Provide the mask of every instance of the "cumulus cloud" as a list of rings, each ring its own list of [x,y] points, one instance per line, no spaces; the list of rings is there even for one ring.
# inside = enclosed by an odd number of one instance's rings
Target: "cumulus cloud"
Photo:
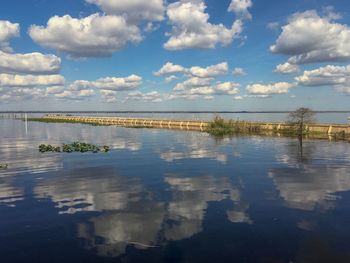
[[[169,83],[173,81],[178,79],[178,77],[174,75],[172,75],[165,78],[165,80],[166,83]]]
[[[291,16],[288,21],[288,24],[282,27],[282,32],[276,41],[276,43],[270,47],[271,52],[291,56],[288,61],[290,64],[298,64],[318,62],[337,61],[344,61],[350,59],[350,30],[349,26],[335,22],[339,17],[331,13],[323,17],[322,18],[315,10],[312,10],[301,13],[297,13]]]
[[[196,66],[190,68],[190,73],[194,76],[202,78],[209,78],[227,74],[228,70],[228,63],[226,62],[222,62],[224,63],[221,63],[204,68]]]
[[[6,52],[10,52],[13,50],[12,49],[9,45],[9,40],[14,37],[18,37],[20,33],[20,27],[18,23],[12,23],[8,21],[6,21],[0,20],[0,50],[2,50]]]
[[[62,17],[57,16],[51,17],[47,23],[46,27],[42,26],[32,25],[29,30],[29,34],[35,42],[45,47],[55,49],[59,51],[68,53],[71,57],[98,57],[109,56],[114,52],[122,49],[130,42],[136,44],[140,42],[142,38],[139,28],[135,25],[127,23],[124,17],[120,16],[112,16],[106,15],[94,14],[87,17],[79,19],[66,15]]]
[[[96,80],[92,81],[84,80],[77,80],[73,82],[69,85],[62,91],[58,93],[55,93],[55,97],[61,99],[81,100],[92,97],[94,95],[98,92],[101,96],[102,100],[109,103],[117,102],[117,96],[118,92],[127,91],[133,90],[138,88],[142,83],[142,78],[134,74],[127,77],[110,77],[100,78]]]
[[[180,65],[177,65],[170,62],[167,62],[166,64],[162,66],[162,68],[158,70],[159,71],[152,73],[156,76],[160,76],[164,75],[169,74],[183,73],[194,77],[201,78],[209,78],[216,77],[218,76],[227,74],[228,70],[228,63],[224,62],[206,67],[204,67],[194,66],[190,68],[186,68]]]
[[[167,62],[166,64],[161,67],[158,71],[153,73],[156,76],[160,76],[168,74],[183,73],[185,73],[189,70],[184,67],[183,66],[174,64],[170,62]]]
[[[210,82],[214,79],[212,78],[206,78],[192,77],[188,79],[181,83],[176,84],[176,85],[174,88],[174,90],[185,90],[186,88],[200,86],[205,86],[210,85]]]
[[[248,9],[252,7],[253,5],[252,1],[250,0],[232,0],[228,9],[228,11],[234,12],[235,13],[237,17],[244,19],[251,19],[252,17]]]
[[[5,91],[5,95],[4,93],[0,98],[1,101],[1,99],[8,102],[11,101],[33,100],[36,99],[45,98],[47,95],[45,91],[43,89],[39,88],[15,87],[17,88],[12,88]]]
[[[87,2],[98,6],[106,13],[110,15],[115,15],[122,16],[126,17],[128,21],[137,22],[142,20],[151,21],[160,21],[164,19],[164,13],[165,9],[164,5],[163,0],[147,0],[149,1],[141,0],[130,0],[126,1],[114,0],[84,0]]]
[[[339,92],[350,94],[350,65],[344,66],[339,66],[327,65],[327,66],[312,70],[304,71],[302,75],[295,78],[297,82],[301,85],[308,86],[331,86],[335,88]]]
[[[268,84],[256,84],[248,85],[246,88],[250,94],[257,95],[261,95],[265,96],[266,95],[279,94],[288,93],[291,88],[295,87],[295,83],[279,82],[278,83]]]
[[[0,87],[25,87],[46,86],[54,86],[63,85],[64,83],[64,78],[60,75],[20,75],[8,74],[2,73],[4,74],[0,74]]]
[[[168,96],[167,95],[167,99],[176,99],[180,98],[187,99],[191,100],[199,98],[204,95],[203,99],[209,99],[207,98],[213,99],[214,94],[215,95],[235,95],[239,93],[239,89],[240,85],[238,83],[230,82],[219,82],[214,85],[200,86],[198,86],[184,85],[184,88],[180,88],[177,86],[175,86],[174,90],[175,91]]]
[[[236,67],[232,72],[233,75],[236,76],[244,76],[248,74],[244,71],[244,70],[243,68]]]
[[[298,65],[293,64],[286,62],[287,63],[277,65],[274,71],[275,73],[286,74],[290,74],[298,72],[300,70]]]
[[[95,91],[92,89],[85,89],[77,91],[69,90],[65,90],[61,93],[56,94],[54,95],[57,99],[68,100],[73,100],[77,101],[85,99],[91,97],[95,94]]]
[[[97,79],[96,81],[90,82],[91,87],[94,87],[102,90],[106,90],[123,91],[135,89],[139,87],[142,83],[142,77],[133,74],[125,78],[119,77],[109,77]]]
[[[46,89],[46,93],[49,94],[58,94],[63,92],[64,90],[64,86],[53,86],[51,87],[47,87]]]
[[[143,93],[139,91],[134,91],[136,92],[130,92],[127,97],[126,97],[124,102],[128,100],[140,100],[148,102],[162,102],[163,100],[163,95],[161,94],[157,91],[152,91],[147,93]]]
[[[318,68],[318,69],[306,71],[303,72],[303,75],[296,77],[297,83],[307,86],[317,86],[332,85],[336,85],[348,83],[350,84],[350,66],[335,66],[329,65],[327,66]]]
[[[7,53],[0,51],[0,73],[25,74],[54,74],[59,72],[61,64],[61,59],[54,55],[45,55],[40,53],[16,54],[11,53]]]
[[[232,82],[222,82],[224,83],[220,83],[216,84],[214,88],[217,95],[218,94],[235,95],[239,93],[239,90],[240,84]]]
[[[108,103],[113,103],[117,102],[117,91],[111,90],[101,90],[100,92],[102,99]]]
[[[213,24],[209,22],[209,14],[205,12],[206,6],[203,0],[181,0],[177,2],[169,4],[166,12],[170,23],[172,26],[172,31],[168,34],[170,37],[168,41],[164,44],[164,48],[170,50],[178,50],[192,48],[214,48],[218,44],[225,46],[231,44],[234,39],[239,37],[239,36],[242,31],[243,25],[242,20],[236,20],[233,24],[231,28],[227,28],[222,24]]]

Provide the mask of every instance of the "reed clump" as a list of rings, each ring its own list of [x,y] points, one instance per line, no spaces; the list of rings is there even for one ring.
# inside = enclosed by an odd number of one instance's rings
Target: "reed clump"
[[[261,129],[260,125],[249,122],[242,121],[226,120],[220,117],[221,116],[216,116],[208,125],[206,131],[208,133],[215,136],[226,136],[238,134],[257,134],[261,133]]]
[[[102,152],[109,152],[110,149],[109,146],[103,145],[105,146],[97,146],[92,144],[81,142],[74,142],[70,144],[63,144],[62,147],[62,152],[70,153],[75,152],[82,152],[80,153],[91,152],[95,153]],[[61,147],[57,146],[53,146],[49,144],[48,145],[42,144],[40,145],[39,146],[39,150],[41,153],[50,152],[61,152]]]

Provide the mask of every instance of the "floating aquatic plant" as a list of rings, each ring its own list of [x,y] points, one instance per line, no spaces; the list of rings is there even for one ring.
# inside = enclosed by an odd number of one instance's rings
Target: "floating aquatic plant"
[[[43,153],[44,152],[60,152],[61,150],[61,148],[60,147],[56,147],[49,144],[48,145],[42,144],[40,145],[39,146],[39,151]]]
[[[7,169],[8,168],[8,164],[0,164],[0,169]]]
[[[62,149],[62,151],[67,153],[76,152],[83,152],[81,153],[87,152],[91,152],[95,153],[102,152],[109,152],[110,149],[109,146],[97,146],[92,144],[81,142],[74,142],[70,144],[63,144]],[[39,145],[39,151],[43,153],[44,152],[61,152],[61,147],[56,147],[49,144],[49,145],[48,145],[43,144]]]

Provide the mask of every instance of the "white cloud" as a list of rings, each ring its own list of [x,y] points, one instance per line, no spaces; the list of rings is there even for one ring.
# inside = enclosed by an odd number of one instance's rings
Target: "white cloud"
[[[165,78],[165,80],[166,83],[169,83],[173,81],[178,79],[178,77],[174,75],[172,75]]]
[[[93,82],[92,81],[92,86],[100,89],[107,90],[124,91],[138,88],[142,83],[142,77],[133,74],[129,76],[124,78],[118,77],[111,77],[101,78]]]
[[[18,37],[20,33],[20,27],[18,23],[12,23],[8,21],[6,21],[0,20],[0,50],[2,50],[6,52],[11,52],[12,50],[10,46],[9,45],[9,40],[14,37]]]
[[[78,80],[73,82],[70,86],[70,90],[76,90],[74,91],[90,88],[95,88],[103,90],[121,91],[125,91],[135,89],[139,87],[142,83],[142,78],[139,76],[133,74],[127,77],[110,77],[100,78],[95,81]]]
[[[190,68],[190,73],[194,76],[202,78],[209,78],[227,74],[228,70],[228,63],[226,62],[222,62],[224,63],[221,63],[204,68],[196,66]]]
[[[267,24],[267,28],[271,30],[278,30],[280,26],[280,23],[278,22],[270,22]]]
[[[290,74],[298,72],[300,70],[298,65],[293,64],[286,62],[287,63],[277,65],[274,71],[274,72],[282,74]]]
[[[350,83],[350,65],[346,66],[335,66],[329,65],[327,66],[318,68],[318,69],[303,72],[303,75],[296,77],[297,83],[307,86],[315,86],[334,85],[341,84]]]
[[[94,14],[87,17],[79,19],[66,15],[62,17],[56,16],[49,19],[46,27],[42,26],[32,25],[29,30],[29,34],[34,41],[45,47],[55,49],[59,51],[68,53],[71,57],[98,57],[109,56],[114,52],[122,49],[130,42],[136,44],[143,40],[139,29],[136,25],[128,24],[124,17]]]
[[[139,91],[134,91],[136,92],[130,92],[126,98],[125,97],[125,101],[130,100],[142,100],[148,102],[162,102],[163,100],[163,96],[157,91],[152,91],[147,93],[143,93]]]
[[[263,95],[279,94],[288,93],[291,88],[295,87],[295,83],[279,82],[278,83],[268,84],[256,84],[248,85],[246,88],[250,94],[257,95]]]
[[[117,91],[111,90],[100,90],[100,92],[102,99],[108,103],[113,103],[117,102]]]
[[[236,67],[232,72],[233,75],[236,76],[244,76],[248,74],[244,71],[244,70],[243,68]]]
[[[0,73],[26,74],[54,74],[59,72],[61,64],[61,61],[59,57],[52,55],[46,55],[39,53],[17,54],[9,53],[5,53],[0,50]]]
[[[248,10],[250,8],[254,5],[253,4],[251,0],[232,0],[228,9],[228,11],[231,11],[235,13],[237,17],[244,19],[251,19],[252,17],[252,16]]]
[[[85,99],[91,97],[95,94],[95,91],[92,89],[82,89],[84,90],[75,91],[69,90],[65,90],[61,93],[56,94],[54,95],[57,99],[72,100],[76,100],[76,101]]]
[[[291,56],[288,61],[289,63],[296,64],[333,61],[342,61],[350,59],[350,29],[347,25],[334,22],[334,19],[339,17],[331,14],[321,18],[316,11],[312,10],[301,13],[297,13],[290,17],[287,25],[282,27],[282,31],[275,44],[270,47],[271,52]]]
[[[205,86],[210,84],[210,82],[215,78],[206,77],[208,78],[191,77],[183,82],[184,85],[188,87],[195,86]]]
[[[54,86],[63,85],[64,83],[64,78],[60,75],[19,75],[7,74],[3,73],[5,74],[0,74],[0,86],[3,87],[25,87],[46,86]]]
[[[243,97],[238,95],[237,95],[233,97],[235,101],[236,100],[243,100]]]
[[[204,68],[205,67],[194,66],[188,69],[180,65],[177,65],[170,62],[167,62],[166,64],[162,66],[162,68],[158,70],[159,71],[152,73],[156,76],[160,76],[168,74],[173,74],[180,73],[189,74],[193,76],[193,77],[202,78],[209,78],[216,77],[222,75],[224,75],[228,73],[228,64],[227,62],[223,62],[218,64],[209,66]]]
[[[219,82],[214,85],[201,86],[195,87],[197,86],[187,86],[182,83],[183,87],[177,86],[174,88],[174,92],[167,96],[167,99],[176,99],[181,98],[193,100],[199,98],[201,98],[201,96],[205,96],[204,99],[209,99],[207,98],[213,99],[213,95],[235,95],[239,93],[239,89],[240,85],[238,83],[230,82]]]
[[[58,94],[63,92],[64,90],[64,86],[54,86],[46,88],[46,93],[49,94]]]
[[[312,70],[304,71],[302,75],[295,78],[297,82],[301,85],[308,86],[330,86],[334,87],[337,91],[349,94],[350,88],[350,65],[346,66],[339,66],[327,65],[327,66]]]
[[[203,87],[193,88],[188,91],[189,94],[192,95],[207,95],[214,94],[215,92],[215,90],[211,87],[207,86],[209,87]]]
[[[192,48],[214,48],[218,44],[225,46],[231,44],[234,39],[239,37],[243,26],[241,20],[236,20],[233,24],[231,28],[227,28],[222,24],[212,24],[208,22],[209,18],[209,14],[205,13],[206,5],[202,0],[181,0],[177,2],[169,4],[167,10],[167,15],[172,26],[172,32],[167,34],[171,37],[164,45],[164,48],[170,50],[178,50]]]
[[[235,95],[239,93],[239,90],[240,84],[232,82],[222,82],[224,83],[219,83],[214,86],[215,92],[217,94]]]
[[[169,74],[181,73],[185,73],[189,70],[184,67],[183,66],[174,64],[170,62],[168,62],[160,68],[162,69],[157,70],[159,71],[152,73],[156,76],[159,76]]]
[[[135,22],[143,20],[150,21],[160,21],[164,19],[164,13],[165,9],[164,5],[163,0],[129,0],[125,1],[115,0],[86,0],[87,3],[95,4],[101,8],[104,12],[110,15],[116,15],[125,16],[129,22],[130,21]]]

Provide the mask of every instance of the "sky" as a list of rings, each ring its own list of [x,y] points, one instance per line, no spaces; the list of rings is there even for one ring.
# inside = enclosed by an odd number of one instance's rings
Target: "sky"
[[[116,110],[155,111],[159,110],[176,111],[188,110],[199,111],[226,111],[293,110],[302,106],[317,110],[350,110],[350,1],[346,0],[172,0],[25,0],[1,0],[0,11],[0,110]]]

